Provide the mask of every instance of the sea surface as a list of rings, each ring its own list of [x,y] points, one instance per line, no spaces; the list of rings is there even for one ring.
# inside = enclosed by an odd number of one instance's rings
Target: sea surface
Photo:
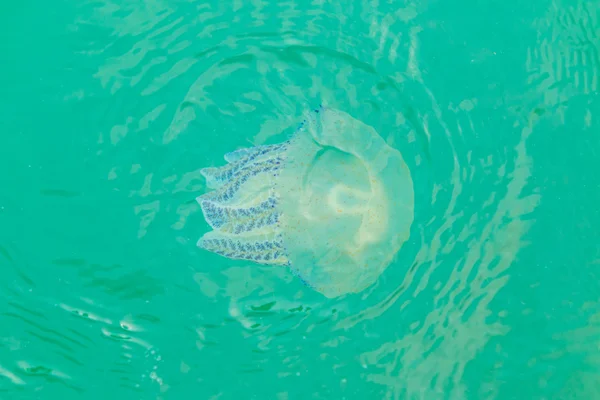
[[[455,400],[488,399],[600,399],[600,0],[366,1],[187,1],[28,0],[0,4],[0,400],[138,399],[396,399]],[[196,247],[197,240],[209,229],[195,198],[207,191],[201,168],[224,165],[223,154],[239,148],[275,142],[276,137],[298,125],[306,111],[322,104],[337,108],[370,125],[406,159],[414,185],[415,215],[408,240],[376,283],[360,293],[330,299],[304,285],[289,269],[224,258]]]

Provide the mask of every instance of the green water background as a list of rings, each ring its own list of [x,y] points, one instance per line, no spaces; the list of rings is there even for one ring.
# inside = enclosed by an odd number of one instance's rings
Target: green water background
[[[596,0],[356,2],[174,1],[111,1],[3,2],[0,13],[0,399],[591,399],[600,398],[600,234],[599,145],[600,3]],[[289,271],[225,259],[196,248],[195,242],[208,228],[193,198],[206,191],[200,168],[223,164],[222,154],[237,148],[274,141],[301,121],[302,112],[324,101],[371,125],[405,156],[415,183],[415,218],[410,239],[375,285],[361,294],[329,300],[305,287]]]

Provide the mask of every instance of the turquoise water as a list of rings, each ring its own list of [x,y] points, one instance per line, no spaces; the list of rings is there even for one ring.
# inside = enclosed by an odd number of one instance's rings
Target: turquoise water
[[[0,399],[600,399],[600,233],[598,158],[600,154],[600,2],[596,1],[337,2],[183,1],[108,2],[110,1],[8,2],[0,8]],[[305,286],[286,269],[226,259],[195,247],[197,239],[209,229],[194,198],[207,190],[199,169],[223,164],[223,154],[237,148],[267,143],[296,126],[305,110],[324,101],[374,127],[407,160],[415,187],[415,216],[410,238],[375,285],[360,293],[330,300]]]

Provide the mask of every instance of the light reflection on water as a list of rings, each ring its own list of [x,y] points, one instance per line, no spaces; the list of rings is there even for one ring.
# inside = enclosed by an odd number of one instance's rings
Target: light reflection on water
[[[551,251],[531,237],[539,207],[548,200],[535,173],[541,157],[530,146],[549,127],[561,127],[572,113],[584,129],[596,126],[599,60],[597,7],[580,1],[567,7],[556,0],[529,26],[517,28],[498,19],[499,29],[516,29],[524,43],[470,48],[458,38],[461,26],[435,1],[398,6],[372,1],[332,5],[323,1],[186,3],[155,1],[126,5],[104,1],[79,5],[66,37],[76,57],[71,62],[75,75],[61,91],[63,104],[91,113],[86,121],[86,168],[81,191],[45,186],[39,195],[68,228],[45,232],[52,250],[28,255],[21,240],[11,244],[0,235],[0,260],[10,266],[0,299],[5,305],[0,324],[14,328],[0,340],[0,377],[11,386],[0,386],[0,394],[59,384],[51,393],[87,394],[113,386],[125,392],[182,397],[191,392],[206,398],[231,398],[252,392],[259,398],[509,398],[511,373],[504,346],[518,328],[513,322],[544,311],[505,301],[513,276],[532,266],[519,261],[525,251]],[[323,102],[352,113],[379,131],[390,145],[400,149],[414,176],[416,216],[411,238],[379,281],[362,294],[329,301],[305,287],[287,271],[235,262],[200,252],[193,246],[205,227],[193,198],[205,190],[200,168],[221,163],[222,154],[235,148],[262,144],[293,129],[305,109]],[[562,392],[599,391],[591,381],[597,371],[597,307],[591,298],[584,303],[586,321],[544,340],[569,343],[564,353],[547,352],[522,364],[534,368],[575,353],[583,359],[587,371],[555,379]],[[526,389],[535,393],[553,390],[549,372],[540,372]],[[476,367],[492,354],[491,368],[477,376]],[[14,212],[14,221],[27,220],[22,209]],[[474,18],[473,29],[489,29]],[[531,291],[540,284],[531,277]],[[98,381],[106,370],[105,386]]]

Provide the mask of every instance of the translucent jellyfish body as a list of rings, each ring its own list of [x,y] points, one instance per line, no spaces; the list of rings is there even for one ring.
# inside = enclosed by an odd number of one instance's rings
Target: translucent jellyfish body
[[[329,298],[361,291],[373,284],[391,262],[409,236],[413,217],[413,186],[409,170],[399,151],[389,147],[374,129],[342,111],[322,107],[310,113],[291,138],[286,142],[237,150],[225,155],[226,165],[218,168],[204,168],[202,172],[211,191],[197,198],[207,222],[213,229],[200,238],[197,246],[232,259],[243,259],[262,264],[287,266],[306,284]]]

